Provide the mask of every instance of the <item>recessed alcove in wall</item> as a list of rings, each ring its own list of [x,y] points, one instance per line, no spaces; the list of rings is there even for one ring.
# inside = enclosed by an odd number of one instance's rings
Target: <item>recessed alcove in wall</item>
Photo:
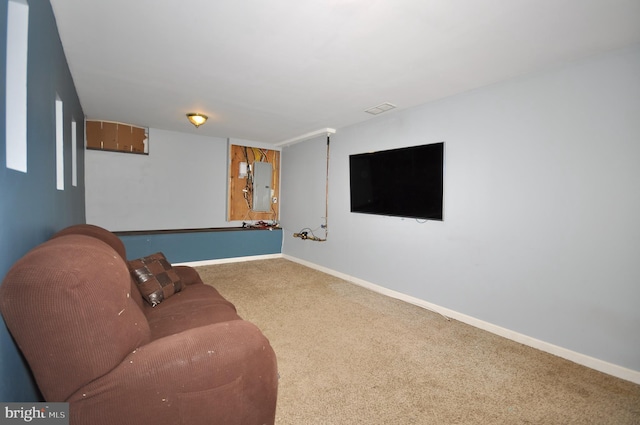
[[[64,190],[64,132],[63,128],[64,120],[64,107],[63,102],[58,95],[55,102],[55,126],[56,134],[55,138],[56,142],[56,188],[59,190]]]
[[[7,8],[6,85],[5,125],[6,133],[6,167],[21,172],[27,173],[27,71],[29,7],[26,0],[9,0]]]
[[[74,118],[71,123],[71,144],[72,166],[72,186],[77,187],[77,166],[78,168],[77,161],[77,151],[78,147],[77,132],[77,123]]]

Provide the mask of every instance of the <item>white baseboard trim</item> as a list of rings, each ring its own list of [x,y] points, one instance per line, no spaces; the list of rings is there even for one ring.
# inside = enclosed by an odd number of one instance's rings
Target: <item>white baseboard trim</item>
[[[573,362],[621,379],[640,384],[640,371],[633,370],[598,359],[552,344],[525,335],[493,324],[428,302],[369,282],[289,255],[282,254],[281,257],[300,264],[334,276],[357,285],[387,296],[398,299],[440,314],[448,319],[453,319],[531,347],[557,356]]]
[[[279,254],[270,254],[251,256],[236,257],[219,259],[206,260],[190,262],[176,263],[173,265],[189,266],[194,267],[220,264],[241,262],[250,261],[272,259],[278,258],[282,258],[283,254],[277,253]]]

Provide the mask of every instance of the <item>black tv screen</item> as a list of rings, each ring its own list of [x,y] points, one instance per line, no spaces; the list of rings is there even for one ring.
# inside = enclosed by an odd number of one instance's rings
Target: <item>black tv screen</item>
[[[374,152],[350,155],[350,200],[351,212],[434,220],[443,220],[443,181],[444,159],[444,142]]]

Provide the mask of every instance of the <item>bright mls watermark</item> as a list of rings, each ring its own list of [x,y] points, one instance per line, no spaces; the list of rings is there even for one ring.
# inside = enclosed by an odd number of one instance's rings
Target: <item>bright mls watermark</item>
[[[0,425],[27,423],[42,425],[69,425],[69,403],[6,403],[0,402]]]

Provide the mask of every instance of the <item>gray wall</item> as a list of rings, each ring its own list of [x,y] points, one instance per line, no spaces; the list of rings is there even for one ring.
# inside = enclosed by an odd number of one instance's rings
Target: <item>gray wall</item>
[[[305,226],[316,227],[324,213],[324,162],[325,140],[319,138],[283,149],[282,196],[283,254],[432,303],[527,336],[632,370],[640,371],[640,270],[638,266],[640,248],[640,47],[635,47],[498,84],[403,111],[392,111],[361,124],[339,129],[331,139],[329,211],[329,240],[322,243],[303,241],[290,235]],[[358,152],[446,141],[445,207],[443,223],[349,213],[348,155]]]
[[[143,155],[91,150],[86,150],[86,208],[87,222],[101,226],[113,231],[129,231],[231,227],[241,225],[241,221],[227,222],[227,200],[228,184],[227,171],[229,159],[228,144],[273,148],[259,142],[202,136],[150,128],[149,133],[149,155]]]
[[[149,133],[149,155],[142,155],[91,150],[86,150],[86,206],[87,222],[101,226],[113,231],[142,230],[184,229],[203,227],[221,227],[226,225],[226,190],[227,139],[214,138],[185,133],[180,133],[150,128]]]

